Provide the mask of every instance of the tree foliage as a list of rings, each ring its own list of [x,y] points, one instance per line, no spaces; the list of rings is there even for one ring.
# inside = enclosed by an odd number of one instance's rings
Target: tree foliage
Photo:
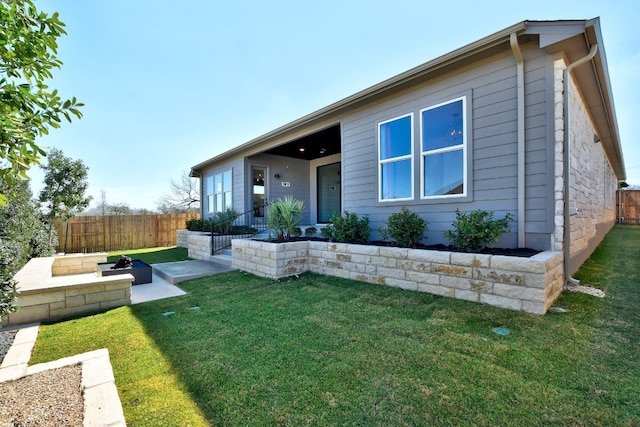
[[[165,214],[172,213],[181,213],[198,212],[200,205],[200,192],[197,184],[197,180],[189,176],[189,172],[183,172],[178,180],[171,178],[170,183],[171,189],[170,193],[163,195],[161,199],[157,201],[157,207],[160,212]]]
[[[54,232],[51,243],[49,243],[48,235],[29,187],[29,181],[23,180],[9,186],[5,181],[0,181],[0,192],[6,195],[6,204],[0,207],[0,318],[16,310],[14,303],[16,284],[12,277],[29,259],[40,256],[47,256],[53,253],[57,244],[57,239]]]
[[[35,137],[48,134],[50,128],[59,128],[62,117],[71,122],[71,114],[80,119],[82,115],[79,109],[82,105],[75,97],[63,100],[56,89],[50,89],[46,84],[47,79],[53,78],[52,70],[60,67],[62,63],[57,57],[57,39],[66,33],[57,13],[49,15],[37,10],[32,0],[0,0],[0,180],[10,185],[21,179],[27,179],[27,172],[31,165],[38,164],[40,157],[46,155],[45,151],[35,143]],[[6,195],[0,192],[0,205],[6,203]]]
[[[88,206],[91,200],[90,196],[85,196],[88,186],[88,169],[82,160],[74,160],[65,156],[61,150],[52,149],[47,156],[48,164],[41,167],[45,171],[44,186],[39,195],[39,199],[42,204],[45,217],[49,221],[50,229],[54,229],[51,224],[54,219],[60,218],[66,221],[80,213]]]

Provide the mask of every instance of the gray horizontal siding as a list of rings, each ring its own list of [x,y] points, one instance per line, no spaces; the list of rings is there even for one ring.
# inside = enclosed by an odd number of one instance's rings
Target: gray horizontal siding
[[[202,173],[201,181],[202,185],[201,198],[202,198],[201,209],[201,214],[203,218],[207,218],[213,216],[213,214],[208,212],[208,195],[206,191],[206,178],[232,169],[232,200],[233,208],[243,213],[244,203],[244,160],[241,158],[237,158],[228,162],[222,163],[206,169]]]
[[[309,165],[309,161],[287,157],[264,154],[259,154],[250,158],[247,163],[247,171],[250,171],[252,166],[267,168],[266,187],[267,185],[265,198],[270,202],[289,195],[304,202],[305,207],[301,220],[301,224],[310,224],[310,197],[311,191],[310,186]],[[250,198],[252,190],[250,187],[251,183],[248,183],[246,200],[250,208],[252,202]],[[283,187],[281,182],[290,182],[290,187]],[[276,173],[280,175],[279,179],[273,178]]]
[[[384,224],[389,215],[399,211],[403,205],[417,212],[430,222],[428,237],[431,243],[447,243],[442,233],[451,227],[456,208],[463,210],[481,209],[494,211],[497,218],[517,211],[517,102],[515,61],[510,54],[503,54],[475,67],[471,67],[446,79],[438,79],[381,101],[377,105],[356,111],[342,120],[343,138],[342,147],[344,209],[369,216],[372,230]],[[472,163],[473,189],[469,202],[458,199],[427,201],[420,199],[419,110],[453,98],[471,92],[472,119],[469,131],[469,142],[472,149]],[[549,133],[549,90],[553,83],[548,81],[550,60],[542,51],[528,48],[525,52],[525,64],[527,177],[526,205],[528,218],[527,231],[534,233],[548,233],[552,231],[549,211],[553,192],[549,187],[550,179],[549,158],[553,159]],[[377,200],[377,123],[405,114],[414,112],[414,197],[413,201],[380,203]],[[512,233],[505,237],[503,244],[515,245],[517,224],[512,223]]]

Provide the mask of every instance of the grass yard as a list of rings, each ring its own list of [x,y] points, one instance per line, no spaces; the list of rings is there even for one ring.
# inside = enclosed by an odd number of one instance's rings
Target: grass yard
[[[182,283],[186,296],[115,309],[105,313],[41,327],[31,363],[35,364],[99,348],[108,347],[127,422],[129,426],[226,425],[542,425],[636,426],[640,424],[640,309],[640,226],[616,226],[575,277],[608,293],[605,300],[582,294],[564,293],[556,303],[569,312],[536,316],[472,303],[308,273],[292,280],[270,281],[237,271]],[[510,329],[510,336],[499,336],[491,330],[499,325]]]
[[[175,247],[163,247],[161,248],[151,248],[110,252],[107,261],[110,262],[114,262],[118,260],[121,255],[129,256],[134,259],[139,259],[149,264],[163,263],[168,262],[189,260],[187,248]]]

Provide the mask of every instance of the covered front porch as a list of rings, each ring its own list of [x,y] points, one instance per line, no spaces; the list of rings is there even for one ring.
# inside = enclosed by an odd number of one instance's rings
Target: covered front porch
[[[303,201],[305,206],[300,224],[306,227],[322,225],[328,223],[332,213],[342,211],[341,128],[339,123],[329,127],[254,154],[244,157],[244,192],[243,209],[237,211],[246,212],[255,217],[255,224],[267,219],[265,205],[287,195]]]

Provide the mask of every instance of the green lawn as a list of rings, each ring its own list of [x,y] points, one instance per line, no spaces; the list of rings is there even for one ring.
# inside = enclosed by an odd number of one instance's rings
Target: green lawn
[[[114,262],[118,260],[121,255],[129,256],[134,259],[140,259],[148,264],[152,264],[178,261],[189,260],[187,248],[175,247],[164,247],[162,248],[151,248],[110,252],[108,258],[108,262]]]
[[[616,226],[576,277],[607,292],[605,300],[582,294],[564,293],[556,303],[569,311],[564,314],[530,315],[457,300],[307,273],[294,280],[270,281],[237,271],[182,283],[186,296],[116,309],[103,314],[42,326],[31,363],[38,363],[107,346],[127,421],[129,426],[224,425],[542,425],[637,426],[640,422],[640,309],[640,226]],[[499,336],[491,330],[499,325],[511,329],[508,336]]]

